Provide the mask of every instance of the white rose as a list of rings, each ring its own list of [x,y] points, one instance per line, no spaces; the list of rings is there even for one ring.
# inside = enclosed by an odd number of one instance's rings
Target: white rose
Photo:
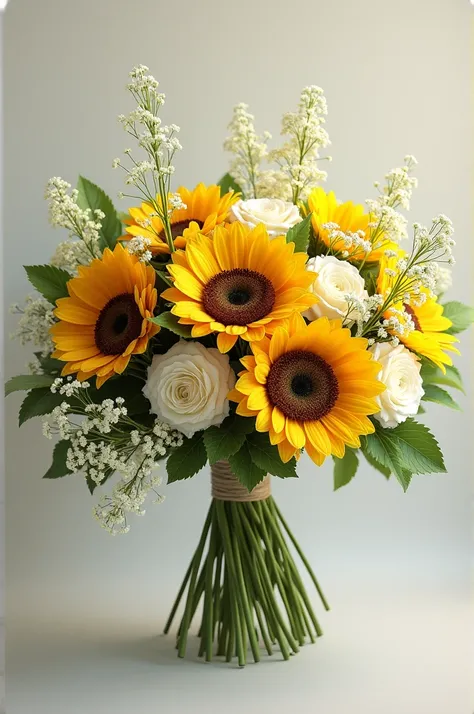
[[[307,270],[315,272],[316,276],[312,286],[308,289],[318,297],[319,302],[307,310],[304,314],[310,320],[314,320],[325,315],[330,319],[345,318],[354,322],[359,313],[355,306],[350,306],[347,299],[348,294],[361,301],[369,297],[365,287],[365,283],[357,268],[346,261],[340,260],[333,256],[318,256],[308,260],[306,266]]]
[[[148,371],[148,378],[143,391],[151,404],[151,411],[164,421],[176,428],[189,438],[196,432],[212,425],[219,425],[229,413],[228,391],[235,385],[235,375],[230,366],[228,356],[213,348],[206,348],[200,343],[180,340],[165,355],[155,355]]]
[[[377,343],[370,349],[375,360],[381,364],[382,368],[378,375],[378,379],[386,386],[386,390],[376,398],[382,410],[373,415],[384,428],[393,428],[408,418],[417,414],[424,391],[422,387],[422,379],[420,375],[421,363],[415,355],[402,345],[393,346],[389,343]]]
[[[237,221],[245,224],[252,228],[261,223],[265,226],[270,237],[285,235],[289,229],[298,223],[302,220],[297,206],[290,202],[286,202],[280,199],[261,198],[257,199],[241,200],[236,203],[230,208],[229,219],[232,222]]]

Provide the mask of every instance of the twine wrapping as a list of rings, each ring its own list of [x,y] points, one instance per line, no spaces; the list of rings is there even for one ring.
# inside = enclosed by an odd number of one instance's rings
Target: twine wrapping
[[[233,474],[228,461],[217,461],[211,468],[212,498],[224,501],[247,502],[259,501],[267,499],[271,495],[270,478],[268,474],[250,493],[238,480]]]

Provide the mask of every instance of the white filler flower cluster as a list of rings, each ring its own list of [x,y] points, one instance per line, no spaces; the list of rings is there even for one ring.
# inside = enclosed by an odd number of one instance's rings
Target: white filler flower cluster
[[[48,182],[45,197],[49,204],[49,219],[52,226],[66,228],[69,232],[69,240],[59,243],[51,260],[51,264],[75,274],[79,265],[88,265],[92,259],[100,257],[102,252],[99,246],[100,232],[105,215],[101,210],[81,209],[77,202],[79,192],[75,189],[71,190],[71,185],[59,177],[53,177]]]
[[[158,419],[148,426],[138,423],[128,416],[124,398],[106,399],[98,404],[92,402],[88,393],[89,383],[69,379],[57,378],[51,387],[52,393],[64,395],[65,400],[43,419],[43,434],[50,439],[55,434],[70,442],[66,464],[71,473],[84,472],[90,490],[102,485],[116,472],[123,477],[115,486],[111,495],[104,496],[94,511],[102,526],[113,534],[128,532],[127,513],[144,514],[142,506],[149,492],[161,483],[161,477],[155,473],[156,462],[167,455],[170,449],[183,445],[183,435]],[[76,415],[83,416],[79,424],[74,421]]]
[[[19,339],[22,345],[30,343],[41,351],[43,357],[48,356],[54,349],[54,347],[49,330],[56,321],[53,311],[54,307],[51,303],[41,296],[35,297],[29,295],[26,299],[23,307],[17,304],[12,305],[10,309],[12,313],[21,315],[17,326],[17,330],[11,336],[12,339]]]

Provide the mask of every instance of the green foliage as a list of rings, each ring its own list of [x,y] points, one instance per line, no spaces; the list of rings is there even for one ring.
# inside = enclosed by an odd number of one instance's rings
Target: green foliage
[[[350,448],[346,448],[344,456],[341,458],[333,457],[334,465],[334,491],[348,484],[356,474],[359,461],[356,452]]]
[[[232,455],[239,451],[245,441],[246,436],[244,432],[233,429],[235,420],[231,417],[224,421],[220,427],[214,426],[207,429],[203,435],[205,446],[210,465],[218,461],[227,459]]]
[[[282,478],[286,478],[297,477],[296,470],[296,461],[293,457],[289,462],[285,463],[281,461],[277,447],[271,444],[267,433],[260,433],[255,431],[247,437],[247,445],[249,453],[253,463],[258,469],[275,476]]]
[[[295,245],[295,252],[307,252],[309,242],[312,235],[311,213],[300,222],[287,231],[286,240],[287,243],[293,242]]]
[[[411,419],[407,420],[393,429],[384,429],[377,424],[374,433],[369,435],[362,440],[363,451],[368,454],[397,477],[404,490],[407,489],[413,474],[446,472],[442,454],[434,437],[426,426]]]
[[[447,365],[445,368],[445,373],[442,372],[440,368],[427,360],[423,360],[420,374],[423,381],[423,387],[427,384],[440,384],[454,388],[464,393],[464,389],[461,375],[459,371],[456,367]]]
[[[55,445],[53,452],[53,460],[51,466],[43,477],[46,479],[52,479],[61,478],[71,473],[66,465],[67,453],[71,443],[67,440],[61,440]]]
[[[105,214],[105,218],[101,220],[102,225],[100,233],[99,245],[102,251],[107,247],[112,250],[115,247],[117,240],[122,234],[122,224],[119,218],[111,200],[104,191],[95,184],[80,175],[77,185],[78,195],[77,203],[82,210],[89,209],[93,212],[94,210],[99,209]]]
[[[35,356],[40,364],[41,368],[43,372],[49,375],[59,376],[63,368],[65,363],[61,361],[48,356],[44,357],[41,352],[34,352]]]
[[[423,400],[437,403],[459,411],[461,410],[459,405],[457,403],[446,390],[434,384],[424,384],[424,394],[422,398]]]
[[[366,449],[362,448],[361,450],[367,462],[375,469],[384,475],[389,480],[391,473],[390,469],[386,467],[375,459],[371,455]]]
[[[449,319],[450,319],[453,324],[447,331],[451,334],[455,334],[466,330],[474,321],[474,308],[457,301],[452,301],[444,304],[443,307],[443,315]]]
[[[164,312],[159,315],[148,320],[151,322],[161,326],[179,336],[188,339],[191,337],[191,327],[187,325],[183,325],[179,324],[179,318],[170,312]]]
[[[51,303],[55,304],[58,299],[68,296],[67,283],[71,278],[71,275],[66,271],[51,265],[38,265],[34,266],[24,266],[29,280],[33,287]]]
[[[245,442],[239,451],[229,457],[229,463],[233,473],[237,477],[241,484],[247,488],[250,493],[260,481],[261,482],[265,477],[267,473],[266,469],[259,468],[254,462],[250,453],[248,442]]]
[[[53,376],[47,375],[36,374],[34,375],[18,375],[10,379],[5,385],[5,397],[16,391],[30,391],[28,390],[44,387],[48,387],[53,383],[55,378]]]
[[[190,478],[200,471],[207,462],[207,455],[203,437],[203,432],[198,432],[189,439],[185,438],[181,447],[174,449],[167,461],[168,483],[172,483]]]
[[[34,417],[50,414],[54,408],[60,405],[64,400],[64,396],[58,393],[52,393],[49,388],[37,388],[28,392],[20,408],[19,415],[19,427],[26,421]]]
[[[221,196],[227,193],[231,190],[235,191],[234,192],[242,194],[242,198],[244,198],[243,193],[241,188],[235,181],[232,176],[228,172],[217,182],[221,189]]]

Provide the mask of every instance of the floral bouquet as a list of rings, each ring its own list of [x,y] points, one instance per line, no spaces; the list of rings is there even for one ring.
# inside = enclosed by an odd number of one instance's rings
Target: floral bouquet
[[[456,335],[473,321],[474,310],[458,302],[440,302],[449,282],[453,243],[450,219],[440,214],[428,228],[414,223],[412,241],[407,247],[407,222],[398,209],[408,209],[416,179],[411,175],[417,161],[408,155],[403,167],[389,172],[375,199],[363,206],[341,201],[318,185],[327,175],[318,166],[321,151],[330,143],[324,126],[327,107],[321,88],[305,87],[296,112],[283,116],[281,148],[268,150],[269,134],[258,137],[246,104],[236,105],[225,147],[233,156],[230,170],[217,185],[171,189],[174,156],[181,148],[176,125],[163,126],[159,114],[165,98],[145,66],[132,70],[128,87],[136,106],[130,114],[118,118],[143,155],[137,159],[130,148],[113,166],[122,169],[134,206],[119,214],[105,192],[81,176],[75,189],[58,177],[50,180],[46,192],[52,224],[70,232],[46,265],[25,267],[29,280],[39,294],[14,310],[21,313],[17,335],[38,348],[28,374],[11,378],[5,392],[27,391],[19,416],[20,423],[42,415],[44,436],[59,435],[45,479],[54,479],[81,472],[91,493],[102,492],[94,514],[110,533],[126,533],[131,513],[143,514],[144,499],[160,485],[158,462],[166,460],[167,483],[190,478],[210,463],[212,499],[204,528],[164,630],[169,629],[183,599],[184,609],[177,631],[178,656],[184,657],[193,616],[201,612],[200,653],[209,661],[216,654],[244,666],[250,651],[254,661],[278,648],[285,659],[322,632],[295,560],[297,555],[310,576],[325,609],[329,608],[316,578],[271,494],[271,478],[293,478],[302,452],[318,467],[330,456],[334,462],[334,489],[347,485],[356,474],[361,457],[388,479],[392,474],[406,491],[414,474],[446,471],[442,454],[431,431],[416,419],[428,400],[458,409],[446,387],[462,390],[461,377],[450,356],[458,353]]]

